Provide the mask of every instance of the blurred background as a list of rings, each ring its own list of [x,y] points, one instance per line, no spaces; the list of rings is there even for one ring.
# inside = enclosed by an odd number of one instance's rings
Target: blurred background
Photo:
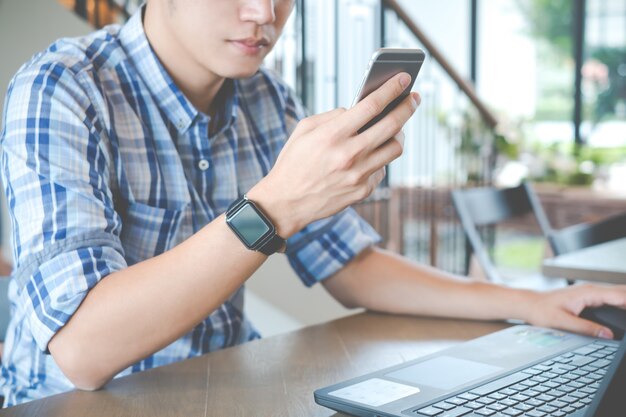
[[[471,261],[464,235],[449,197],[452,189],[482,186],[515,186],[523,180],[531,180],[553,227],[560,228],[582,222],[593,222],[626,210],[626,0],[299,0],[279,43],[265,63],[278,71],[299,95],[312,114],[340,106],[349,106],[373,51],[380,47],[421,47],[428,55],[414,89],[422,94],[422,105],[406,129],[405,154],[389,167],[387,180],[370,199],[356,208],[384,236],[383,246],[413,259],[462,275],[481,276]],[[106,24],[123,23],[141,2],[129,0],[0,0],[0,105],[9,82],[19,66],[59,37],[83,35]],[[354,313],[339,306],[320,288],[304,289],[282,256],[273,256],[249,282],[247,304],[254,322],[266,336]],[[502,269],[524,273],[537,270],[547,249],[534,221],[521,219],[497,230],[483,230],[495,261]],[[6,263],[11,264],[10,225],[2,205],[2,247]]]

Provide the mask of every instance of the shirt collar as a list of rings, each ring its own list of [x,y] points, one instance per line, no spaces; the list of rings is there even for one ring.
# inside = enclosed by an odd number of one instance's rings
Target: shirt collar
[[[131,62],[132,62],[153,96],[157,104],[180,134],[186,132],[200,113],[176,85],[161,63],[151,47],[145,34],[143,23],[143,16],[145,5],[134,13],[125,25],[121,28],[119,36],[120,42]],[[222,94],[221,90],[219,96],[224,100],[226,105],[221,113],[223,119],[218,120],[216,126],[217,130],[222,130],[229,127],[234,123],[237,112],[238,96],[237,82],[227,81],[228,89]]]

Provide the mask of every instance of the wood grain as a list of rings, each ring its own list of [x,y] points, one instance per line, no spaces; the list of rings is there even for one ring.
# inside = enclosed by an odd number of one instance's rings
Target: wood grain
[[[416,358],[503,328],[507,324],[399,316],[370,313],[364,313],[290,333],[256,341],[239,346],[212,353],[193,359],[114,380],[98,392],[73,391],[4,410],[0,415],[53,417],[60,416],[104,416],[108,417],[127,416],[234,416],[274,417],[283,416],[343,416],[314,403],[313,390],[339,381]]]

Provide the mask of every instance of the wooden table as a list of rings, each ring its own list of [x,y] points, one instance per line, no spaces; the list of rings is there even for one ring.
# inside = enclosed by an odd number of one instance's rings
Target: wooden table
[[[550,277],[558,277],[576,280],[598,281],[612,283],[626,284],[626,238],[615,240],[544,260],[542,270],[543,274]]]
[[[369,313],[364,313],[290,333],[260,340],[114,380],[103,389],[95,392],[69,392],[3,410],[0,415],[13,416],[104,416],[108,417],[125,416],[185,416],[255,417],[344,416],[316,404],[313,399],[313,390],[342,380],[403,362],[506,327],[505,323],[496,323],[420,318]]]

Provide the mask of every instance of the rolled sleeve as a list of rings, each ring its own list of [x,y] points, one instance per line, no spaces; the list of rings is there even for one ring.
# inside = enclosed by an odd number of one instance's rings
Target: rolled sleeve
[[[290,263],[297,274],[306,286],[310,286],[327,278],[338,271],[365,249],[381,241],[381,238],[372,227],[355,212],[351,207],[334,216],[312,223],[300,232],[289,239],[287,255]]]
[[[22,290],[19,294],[20,304],[25,309],[33,337],[39,349],[45,352],[50,340],[68,321],[78,308],[90,290],[103,278],[113,272],[125,268],[126,263],[121,253],[121,247],[109,238],[109,246],[104,242],[108,239],[103,236],[74,239],[69,239],[45,252],[38,254],[16,271],[14,277]]]
[[[78,308],[90,289],[109,273],[125,268],[124,251],[120,241],[121,219],[114,209],[113,193],[110,187],[110,172],[111,159],[100,124],[87,95],[78,80],[78,75],[62,64],[45,63],[38,66],[23,69],[12,82],[7,99],[6,125],[2,137],[2,172],[13,229],[14,255],[16,266],[13,276],[17,284],[17,306],[20,316],[24,317],[39,349],[46,352],[48,343],[54,334],[63,327]]]

